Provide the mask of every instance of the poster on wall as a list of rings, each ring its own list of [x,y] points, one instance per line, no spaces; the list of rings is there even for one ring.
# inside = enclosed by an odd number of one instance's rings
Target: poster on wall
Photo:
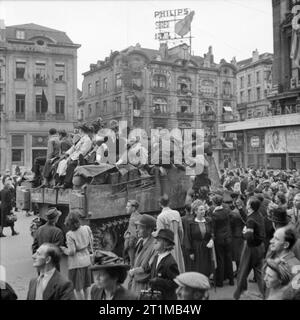
[[[288,128],[287,131],[287,152],[290,153],[300,153],[300,130],[295,128]]]
[[[284,129],[280,129],[274,128],[276,129],[272,129],[266,130],[265,135],[265,153],[272,154],[286,153],[287,151],[286,134]]]

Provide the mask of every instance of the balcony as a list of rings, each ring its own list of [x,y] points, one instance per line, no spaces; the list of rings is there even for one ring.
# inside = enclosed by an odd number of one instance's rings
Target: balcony
[[[37,86],[43,86],[41,87],[47,86],[47,82],[45,78],[43,77],[35,77],[34,81],[34,85]]]
[[[56,114],[55,115],[55,120],[60,121],[65,120],[65,114],[63,113],[58,113]]]
[[[222,114],[221,119],[222,122],[233,122],[237,121],[235,116],[232,114]]]
[[[167,87],[153,87],[151,88],[153,92],[157,93],[161,93],[166,94],[164,93],[169,93],[169,91]]]
[[[169,112],[162,112],[161,110],[153,109],[152,108],[151,115],[152,117],[157,118],[166,118],[170,117],[170,116]]]
[[[193,96],[193,91],[192,91],[188,89],[181,89],[177,90],[177,95],[181,96],[185,96],[189,97]]]
[[[35,118],[37,120],[46,120],[46,113],[36,113]]]
[[[193,119],[194,115],[194,113],[192,112],[177,112],[177,118],[186,119]]]
[[[25,113],[16,113],[15,116],[16,120],[24,120],[25,118]]]

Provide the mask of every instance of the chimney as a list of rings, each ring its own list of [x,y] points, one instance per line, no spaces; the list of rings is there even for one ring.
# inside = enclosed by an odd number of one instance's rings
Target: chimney
[[[259,53],[257,49],[256,50],[252,52],[252,62],[257,62],[259,59]]]
[[[167,43],[160,43],[160,45],[159,49],[160,55],[162,59],[166,59],[168,56],[168,47]]]

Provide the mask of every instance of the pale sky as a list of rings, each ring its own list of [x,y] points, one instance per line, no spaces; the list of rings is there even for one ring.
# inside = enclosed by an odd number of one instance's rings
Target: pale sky
[[[6,1],[0,0],[0,19],[4,19],[6,26],[19,24],[34,23],[66,32],[73,42],[82,45],[78,52],[78,88],[81,89],[83,77],[82,73],[89,70],[89,65],[109,56],[111,50],[122,50],[137,43],[146,48],[158,49],[159,43],[154,37],[156,31],[155,26],[154,11],[188,8],[195,11],[192,27],[192,50],[194,54],[202,56],[207,52],[210,44],[213,48],[213,53],[217,64],[222,58],[229,61],[235,56],[238,61],[251,57],[253,50],[258,49],[259,53],[273,52],[272,5],[272,0],[208,0],[186,1],[153,1],[149,0],[129,1],[96,0],[92,1],[45,1],[29,1],[25,0],[15,1]]]

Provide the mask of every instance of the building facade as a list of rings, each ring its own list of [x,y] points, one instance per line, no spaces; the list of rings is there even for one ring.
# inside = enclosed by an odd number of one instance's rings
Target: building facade
[[[33,24],[26,24],[13,26],[1,27],[0,52],[1,79],[0,83],[1,93],[1,170],[10,169],[17,165],[27,170],[31,168],[33,160],[37,157],[46,155],[48,130],[52,127],[72,131],[77,118],[77,50],[81,45],[74,44],[64,32]]]
[[[273,29],[274,53],[272,69],[272,87],[267,96],[270,106],[268,113],[256,119],[246,119],[242,121],[219,126],[219,130],[223,132],[235,132],[241,135],[244,146],[244,166],[275,168],[293,168],[300,169],[300,147],[299,143],[300,137],[300,84],[299,69],[290,57],[293,31],[292,22],[294,15],[291,11],[296,1],[286,0],[273,0],[272,4],[273,8]]]
[[[90,70],[84,73],[84,78],[82,86],[82,95],[78,103],[79,120],[90,120],[100,116],[108,122],[113,119],[120,120],[127,120],[130,128],[144,128],[148,133],[151,128],[201,128],[205,130],[206,139],[212,142],[216,158],[220,155],[220,146],[218,132],[218,123],[233,119],[236,109],[236,66],[223,60],[219,64],[215,64],[211,46],[204,57],[196,56],[190,56],[188,46],[184,44],[169,49],[166,44],[161,44],[159,50],[145,49],[138,44],[119,52],[113,52],[104,60],[90,65]]]

